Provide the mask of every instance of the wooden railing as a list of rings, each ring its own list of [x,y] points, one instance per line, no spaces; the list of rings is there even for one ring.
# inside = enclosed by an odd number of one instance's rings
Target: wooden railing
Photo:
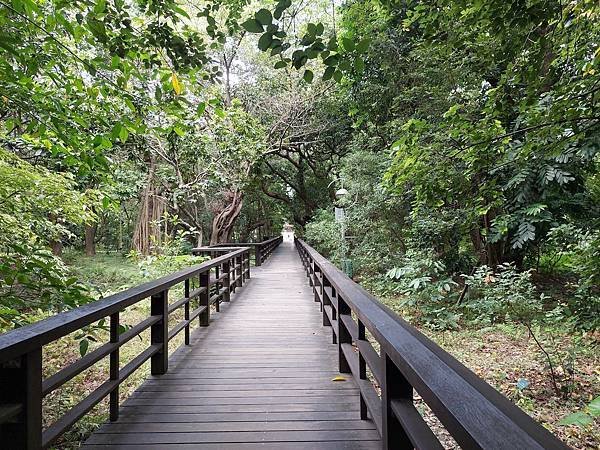
[[[185,333],[184,345],[190,344],[190,326],[197,317],[202,328],[209,325],[211,304],[218,309],[221,301],[228,302],[231,296],[250,276],[250,249],[237,247],[221,256],[162,278],[124,291],[106,298],[12,331],[0,336],[0,448],[35,449],[46,448],[104,398],[109,396],[110,421],[117,420],[119,413],[119,385],[150,359],[151,375],[161,375],[168,372],[169,342],[181,332]],[[93,324],[106,317],[110,318],[110,341],[102,345],[46,379],[42,375],[42,347],[71,333]],[[42,398],[108,356],[109,372],[107,380],[54,423],[44,430],[42,424]],[[122,310],[150,297],[150,317],[121,333],[119,317]],[[148,329],[151,335],[149,347],[120,368],[119,348]],[[168,299],[169,289],[183,282],[184,296],[171,304]],[[169,330],[169,315],[184,307],[184,319]],[[196,306],[192,311],[192,300]]]
[[[340,372],[351,374],[360,389],[360,413],[362,419],[371,418],[380,432],[384,449],[443,449],[442,445],[416,408],[413,401],[413,391],[417,392],[461,448],[472,449],[568,449],[566,445],[497,391],[367,292],[306,243],[298,238],[295,242],[314,293],[315,301],[320,303],[323,316],[323,325],[331,327],[333,340],[338,346]],[[379,344],[379,352],[373,347],[372,342]]]
[[[198,255],[207,255],[212,256],[218,252],[210,252],[214,249],[223,248],[230,248],[234,246],[241,247],[249,247],[253,249],[255,264],[255,266],[260,266],[263,262],[267,260],[274,250],[280,245],[283,240],[283,236],[280,236],[257,243],[228,243],[218,244],[207,247],[194,248],[192,252]]]

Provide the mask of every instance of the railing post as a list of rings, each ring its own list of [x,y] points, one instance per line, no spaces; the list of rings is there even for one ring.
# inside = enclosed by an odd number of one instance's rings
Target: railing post
[[[359,360],[359,378],[362,380],[367,380],[367,375],[366,371],[367,367],[366,362],[359,348],[358,354]],[[359,394],[360,400],[360,418],[365,421],[368,417],[367,409],[367,405],[364,398],[362,393]],[[363,323],[359,318],[358,323],[358,341],[366,341],[366,330]]]
[[[0,405],[18,404],[22,406],[21,418],[15,423],[4,423],[0,427],[3,444],[16,448],[30,450],[39,450],[42,446],[42,352],[40,347],[15,360],[3,362],[0,366],[0,383],[3,387],[0,391]]]
[[[119,416],[119,384],[110,392],[109,403],[109,418],[111,422],[117,421]],[[115,381],[119,380],[119,346],[110,353],[109,360],[110,381]],[[119,334],[120,323],[119,312],[110,315],[110,343],[119,343]]]
[[[190,345],[190,300],[189,298],[190,294],[190,279],[186,279],[184,283],[184,297],[188,299],[184,306],[184,320],[188,321],[184,329],[185,337],[185,345]]]
[[[206,306],[206,310],[201,313],[199,317],[200,326],[208,326],[210,321],[210,307],[209,303],[210,297],[210,272],[211,271],[207,270],[199,274],[199,282],[200,288],[206,288],[199,294],[199,306]]]
[[[386,353],[382,351],[383,367],[383,379],[381,383],[382,403],[382,419],[383,417],[382,429],[383,449],[388,450],[396,449],[403,450],[414,449],[414,446],[405,432],[402,426],[393,413],[390,402],[394,399],[406,399],[412,401],[413,397],[413,389],[406,379]]]
[[[339,371],[342,373],[351,373],[351,369],[342,349],[342,344],[352,344],[352,338],[342,320],[342,315],[351,315],[351,309],[339,294],[337,298],[338,304],[338,314],[337,318],[338,330],[338,342],[339,364]]]
[[[325,287],[331,287],[329,280],[323,275],[322,282],[323,286],[322,287],[322,293],[323,303],[321,308],[322,312],[323,326],[332,326],[326,311],[325,306],[331,306],[333,311],[332,302],[325,290]]]
[[[255,265],[257,266],[261,266],[262,264],[262,248],[260,244],[254,246],[255,252]]]
[[[322,279],[319,279],[318,274],[319,272],[320,274],[320,269],[315,263],[314,268],[314,301],[317,302],[321,303],[321,301],[319,295],[318,296],[319,290],[322,296],[323,291],[322,284]],[[323,306],[324,305],[320,304],[320,308],[322,312]]]
[[[228,260],[223,263],[223,274],[227,274],[223,281],[223,286],[224,290],[223,299],[224,302],[230,302],[231,296],[230,288],[231,288],[230,284],[231,272],[230,265],[230,261]]]
[[[336,289],[332,286],[332,297],[336,298],[336,303],[335,305],[332,301],[331,305],[332,307],[332,320],[337,320],[339,319],[338,312],[336,305],[339,305],[337,298],[338,300],[338,298]],[[337,345],[338,341],[337,336],[335,332],[334,333],[332,329],[332,343]]]
[[[248,248],[248,252],[245,255],[245,259],[247,267],[246,272],[246,279],[250,279],[251,277],[251,260],[250,251]]]
[[[160,375],[165,374],[168,370],[168,290],[165,290],[151,296],[151,315],[161,317],[160,321],[152,325],[151,330],[151,345],[159,344],[162,348],[151,357],[151,375]]]
[[[218,281],[216,281],[214,287],[215,285],[215,295],[218,295],[220,292],[220,287],[221,283]],[[215,303],[215,310],[216,312],[220,312],[220,306],[219,297],[217,297]],[[220,266],[216,266],[215,269],[215,278],[218,279],[220,275]]]
[[[242,276],[243,271],[242,264],[242,257],[237,255],[236,260],[235,268],[236,278],[236,287],[242,287],[243,279],[242,280],[243,274]]]

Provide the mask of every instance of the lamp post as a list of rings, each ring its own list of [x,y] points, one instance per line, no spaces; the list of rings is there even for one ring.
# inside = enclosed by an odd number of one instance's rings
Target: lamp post
[[[328,188],[334,183],[341,180],[341,187],[335,192],[335,196],[342,206],[335,206],[335,216],[336,222],[340,223],[341,243],[341,254],[342,270],[351,278],[353,275],[352,261],[347,259],[346,230],[346,221],[345,210],[343,206],[343,201],[349,194],[348,190],[343,187],[343,178],[339,177],[331,182],[328,186]]]

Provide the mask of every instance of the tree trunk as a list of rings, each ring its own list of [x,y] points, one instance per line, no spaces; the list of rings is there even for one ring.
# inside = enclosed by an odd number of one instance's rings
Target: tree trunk
[[[52,248],[52,253],[56,256],[62,256],[63,246],[62,241],[58,240],[54,240],[50,242],[51,250]]]
[[[97,228],[97,222],[92,224],[85,224],[85,252],[86,256],[96,256],[96,249],[95,244]]]
[[[158,195],[155,185],[156,157],[152,156],[150,162],[150,166],[148,178],[148,183],[142,194],[142,199],[133,238],[133,248],[140,253],[144,255],[148,255],[157,251],[155,248],[161,244],[162,237],[160,221],[166,208],[166,203],[164,199]]]
[[[212,223],[212,229],[210,245],[229,242],[233,228],[243,206],[243,193],[237,189],[227,195],[229,201],[223,209],[215,214]]]

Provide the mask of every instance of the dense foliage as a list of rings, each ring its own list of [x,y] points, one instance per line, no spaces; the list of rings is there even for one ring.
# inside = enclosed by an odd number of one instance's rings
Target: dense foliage
[[[600,9],[596,0],[557,1],[369,0],[328,1],[248,0],[148,1],[144,0],[0,0],[0,328],[9,329],[113,292],[77,278],[69,266],[74,254],[86,252],[90,267],[118,252],[146,278],[195,262],[187,257],[194,246],[275,236],[286,223],[347,271],[414,323],[436,332],[504,326],[522,327],[532,339],[549,374],[554,395],[566,398],[577,392],[575,354],[584,340],[597,336],[600,317]],[[589,405],[580,404],[580,416],[592,417]],[[559,343],[565,335],[574,338],[569,347]]]

